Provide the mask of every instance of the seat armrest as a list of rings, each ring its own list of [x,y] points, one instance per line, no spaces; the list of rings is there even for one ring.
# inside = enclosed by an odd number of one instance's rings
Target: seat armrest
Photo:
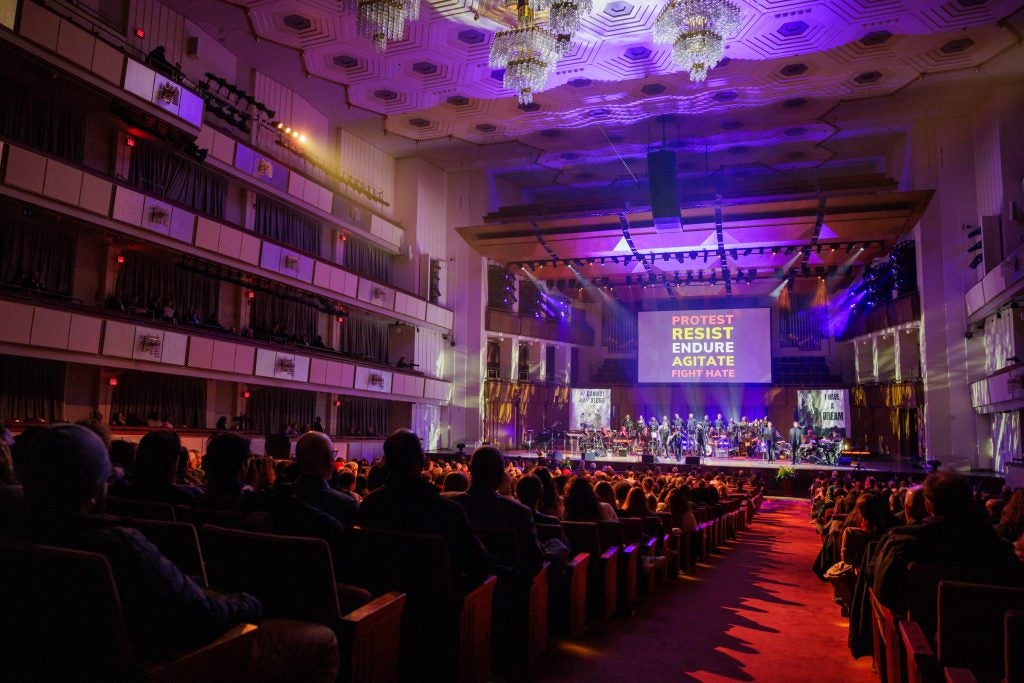
[[[612,561],[619,552],[619,547],[612,547],[603,552],[600,556],[603,561],[608,562]]]
[[[223,672],[236,672],[237,678],[228,677],[228,680],[241,680],[248,667],[252,643],[259,628],[255,624],[243,623],[231,628],[209,644],[180,656],[172,661],[147,667],[147,678],[155,683],[183,681],[205,681],[224,680]]]
[[[935,680],[938,669],[938,663],[934,653],[920,625],[911,621],[900,621],[899,626],[900,633],[907,655],[907,683],[921,683]]]
[[[946,667],[944,670],[944,678],[947,683],[977,683],[977,678],[971,670],[957,667]]]

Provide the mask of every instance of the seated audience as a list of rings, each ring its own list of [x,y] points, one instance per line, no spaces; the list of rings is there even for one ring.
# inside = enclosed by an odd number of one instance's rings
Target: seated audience
[[[898,614],[905,613],[907,593],[907,566],[912,562],[951,567],[976,567],[990,569],[994,571],[1019,569],[1019,564],[1009,543],[999,537],[994,530],[984,519],[972,514],[973,494],[968,480],[950,471],[940,471],[928,475],[923,486],[925,504],[929,516],[917,525],[896,527],[887,533],[875,554],[874,571],[874,590],[880,601]]]
[[[535,524],[558,525],[561,521],[555,517],[541,513],[538,508],[543,494],[543,485],[537,476],[530,474],[521,477],[516,483],[516,496],[521,503],[532,510]]]
[[[112,570],[135,654],[144,661],[163,661],[208,643],[236,624],[261,620],[263,608],[257,599],[247,594],[222,595],[205,591],[175,566],[137,530],[116,525],[116,520],[96,514],[102,507],[111,466],[105,446],[94,433],[78,425],[56,425],[34,434],[25,445],[27,451],[23,470],[27,516],[17,535],[21,540],[98,553],[106,557]],[[329,628],[303,622],[266,620],[261,626],[249,655],[251,670],[246,673],[254,680],[334,681],[339,665],[336,637]],[[39,653],[21,653],[31,659],[51,656],[51,643],[39,643]]]
[[[613,520],[617,518],[611,506],[598,500],[593,488],[586,478],[580,476],[572,479],[568,485],[564,502],[565,510],[565,521],[585,521],[592,522]]]

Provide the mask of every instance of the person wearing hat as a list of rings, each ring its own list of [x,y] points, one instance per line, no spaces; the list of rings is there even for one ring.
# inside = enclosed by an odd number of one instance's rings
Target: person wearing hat
[[[100,514],[112,468],[105,445],[93,431],[78,425],[60,424],[24,433],[15,446],[23,463],[19,472],[24,486],[25,511],[15,534],[20,540],[101,554],[108,560],[117,588],[133,648],[142,661],[165,661],[207,644],[232,627],[245,622],[259,622],[264,614],[260,601],[249,593],[217,594],[204,590],[169,560],[137,530],[119,525],[118,519]],[[334,681],[339,665],[337,639],[328,627],[291,620],[263,620],[249,654],[252,680]],[[39,652],[18,652],[27,661],[42,661],[53,654],[48,643],[39,643]]]

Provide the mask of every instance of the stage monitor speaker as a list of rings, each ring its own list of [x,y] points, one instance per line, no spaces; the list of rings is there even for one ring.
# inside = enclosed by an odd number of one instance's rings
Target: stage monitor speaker
[[[641,462],[644,464],[655,464],[655,459],[652,454],[643,454],[641,457]]]
[[[680,211],[680,203],[679,188],[677,177],[676,154],[671,150],[659,150],[648,153],[648,174],[652,215],[657,230],[680,230],[682,226]]]
[[[844,456],[839,456],[837,463],[838,466],[846,466],[844,467],[852,466],[852,457]]]
[[[597,456],[597,452],[592,450],[584,451],[584,462],[593,462]]]
[[[618,457],[623,458],[624,458],[628,456],[628,449],[624,448],[620,448],[617,453]]]
[[[699,456],[685,456],[685,465],[701,465],[701,460]]]

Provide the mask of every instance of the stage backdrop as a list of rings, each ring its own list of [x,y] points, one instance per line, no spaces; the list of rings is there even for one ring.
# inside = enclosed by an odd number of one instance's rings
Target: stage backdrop
[[[733,309],[638,312],[638,382],[643,383],[722,383],[755,384],[771,382],[770,308],[737,308]]]
[[[570,429],[589,428],[593,429],[610,427],[611,409],[611,390],[596,388],[573,388],[571,392]]]
[[[817,390],[797,390],[797,409],[795,418],[803,427],[811,426],[817,435],[827,435],[833,428],[837,428],[845,436],[849,436],[849,393],[847,389],[821,389]]]

